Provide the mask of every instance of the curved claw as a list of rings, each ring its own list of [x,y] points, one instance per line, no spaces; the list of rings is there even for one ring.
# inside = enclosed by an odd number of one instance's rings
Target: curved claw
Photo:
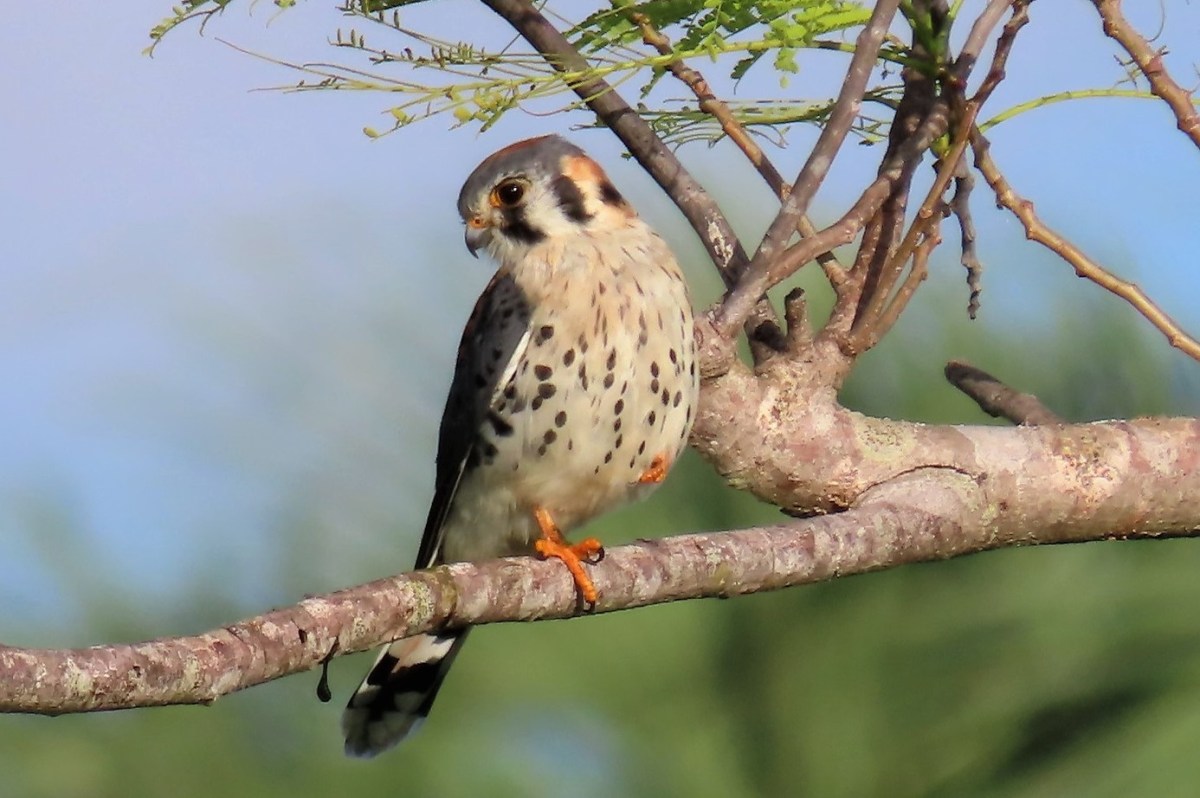
[[[569,544],[554,523],[549,513],[543,508],[536,508],[534,514],[543,536],[534,543],[535,550],[542,558],[555,558],[561,560],[572,576],[576,587],[580,595],[588,605],[594,606],[598,599],[598,593],[592,581],[583,568],[582,562],[590,563],[599,562],[604,556],[603,545],[595,538],[588,538],[576,544]]]

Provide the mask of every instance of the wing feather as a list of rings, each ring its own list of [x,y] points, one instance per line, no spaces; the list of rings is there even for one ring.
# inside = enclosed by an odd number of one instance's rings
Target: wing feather
[[[415,564],[415,568],[425,568],[440,562],[445,523],[464,473],[478,463],[477,448],[481,429],[496,398],[513,374],[529,339],[531,309],[525,294],[510,274],[500,271],[492,279],[479,298],[467,323],[459,346],[456,364],[439,431],[434,494]]]

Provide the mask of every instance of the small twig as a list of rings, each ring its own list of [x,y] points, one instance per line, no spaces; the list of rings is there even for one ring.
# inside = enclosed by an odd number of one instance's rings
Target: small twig
[[[898,178],[898,172],[886,172],[875,180],[860,196],[847,212],[831,225],[797,242],[783,252],[768,265],[768,269],[750,274],[725,297],[712,322],[722,336],[729,337],[749,314],[768,289],[820,254],[851,242],[888,197],[894,183]]]
[[[680,58],[675,58],[666,65],[667,70],[690,89],[697,98],[699,109],[716,119],[725,135],[741,150],[776,195],[782,200],[790,193],[790,187],[762,150],[733,114],[728,106],[714,95],[703,75]],[[640,29],[644,43],[655,48],[661,55],[670,56],[676,55],[668,37],[656,28],[645,14],[635,11],[630,14],[630,18]]]
[[[954,132],[954,143],[942,161],[936,177],[904,239],[886,264],[880,271],[881,277],[866,305],[852,326],[850,346],[852,351],[863,352],[875,345],[894,323],[912,295],[923,274],[913,282],[911,273],[902,290],[889,300],[891,291],[908,260],[921,245],[936,238],[936,228],[944,216],[946,209],[943,198],[949,184],[954,177],[969,141],[969,134],[980,107],[973,103],[967,103],[965,114]],[[916,273],[918,267],[915,263],[911,272]]]
[[[989,0],[988,4],[976,19],[951,70],[956,80],[963,84],[972,70],[991,32],[1009,7],[1013,7],[1013,18],[1022,13],[1030,0]],[[981,98],[977,93],[976,99],[982,102],[994,87],[994,83]],[[986,87],[992,75],[989,74],[981,88]]]
[[[899,4],[899,0],[880,0],[856,41],[855,51],[833,109],[813,149],[794,183],[790,194],[764,236],[744,278],[719,309],[714,323],[726,335],[738,328],[766,289],[788,275],[779,268],[780,255],[825,177],[860,111],[867,84],[878,54]],[[798,262],[791,258],[792,270],[831,248],[826,246]],[[792,247],[802,246],[818,237],[813,235]]]
[[[780,200],[785,202],[792,188],[732,112],[727,104],[715,96],[703,75],[679,57],[666,64],[668,71],[689,88],[697,98],[699,109],[716,119],[725,135],[739,148]],[[764,320],[754,325],[750,338],[751,349],[755,362],[759,362],[766,356],[777,351],[778,337],[771,334],[770,328],[779,329],[773,321]],[[634,12],[629,16],[641,31],[644,43],[655,48],[662,55],[675,55],[668,37],[656,28],[647,16],[639,12]],[[816,256],[817,261],[835,287],[845,280],[843,268],[833,253],[826,251]],[[797,227],[802,237],[812,237],[817,231],[807,214],[802,214]]]
[[[949,213],[948,208],[944,203],[939,203],[931,222],[923,226],[925,230],[912,252],[912,266],[903,283],[866,333],[867,340],[853,344],[862,347],[856,351],[864,351],[875,346],[894,325],[914,294],[917,288],[928,276],[928,260],[933,250],[941,241],[937,221]]]
[[[1200,117],[1195,108],[1191,94],[1176,83],[1167,70],[1162,57],[1162,50],[1152,48],[1146,39],[1137,32],[1123,15],[1120,0],[1092,0],[1102,20],[1105,34],[1116,41],[1129,55],[1148,81],[1152,92],[1164,101],[1175,115],[1179,130],[1189,137],[1195,146],[1200,147]]]
[[[960,161],[955,174],[955,190],[949,206],[957,220],[960,230],[960,263],[964,266],[969,290],[968,317],[975,320],[978,312],[983,266],[977,254],[976,237],[969,201],[975,182],[974,176],[964,161]],[[999,37],[989,70],[971,101],[980,109],[1006,76],[1006,66],[1018,33],[1028,22],[1028,8],[1031,0],[1011,0],[1012,12]],[[1002,12],[1004,3],[993,2],[977,22],[968,41],[968,46],[973,42],[975,32],[983,33],[984,25],[980,24],[986,16]],[[963,64],[967,55],[959,55],[958,64]],[[992,27],[998,16],[991,16]],[[970,58],[977,59],[977,52]]]
[[[856,39],[855,52],[832,110],[813,149],[793,184],[791,193],[764,236],[751,268],[772,257],[786,243],[824,179],[861,109],[862,100],[879,51],[886,38],[888,28],[899,5],[899,0],[882,0],[876,6],[869,21]]]
[[[1030,0],[1010,0],[1012,7],[1012,15],[1004,27],[997,41],[996,49],[988,72],[976,93],[971,100],[981,106],[988,100],[995,89],[1006,76],[1006,64],[1018,33],[1028,22],[1028,7]],[[1007,2],[999,4],[1002,11]],[[960,55],[959,63],[963,62],[964,55]]]
[[[994,417],[1007,419],[1015,424],[1028,426],[1061,424],[1063,420],[1048,408],[1034,395],[1020,392],[1008,386],[990,374],[963,361],[954,360],[947,363],[944,372],[948,381],[976,402],[983,411]]]
[[[1027,237],[1043,245],[1060,256],[1072,266],[1079,277],[1086,278],[1128,302],[1165,336],[1172,345],[1200,362],[1200,343],[1188,334],[1135,284],[1114,275],[1089,258],[1074,245],[1042,222],[1035,212],[1033,204],[1017,194],[990,156],[990,143],[976,127],[971,134],[976,166],[994,192],[999,203],[1010,210],[1022,223]]]
[[[970,293],[968,303],[968,315],[971,320],[976,318],[980,305],[980,297],[982,289],[981,281],[984,267],[978,256],[976,245],[976,234],[969,202],[975,183],[975,177],[964,161],[960,161],[955,177],[955,188],[949,206],[958,223],[960,231],[960,262],[966,271],[966,280]]]

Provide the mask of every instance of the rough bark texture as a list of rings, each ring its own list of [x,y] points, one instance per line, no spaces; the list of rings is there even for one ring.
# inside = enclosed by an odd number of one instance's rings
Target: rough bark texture
[[[602,597],[593,612],[580,609],[571,579],[559,563],[520,558],[449,566],[390,578],[322,596],[196,636],[77,649],[28,649],[0,647],[0,711],[55,714],[171,704],[209,703],[223,695],[316,666],[333,650],[346,654],[371,648],[383,640],[447,626],[570,617],[693,598],[724,597],[769,590],[1014,545],[1070,542],[1085,539],[1196,535],[1200,503],[1199,424],[1192,421],[1146,421],[1041,430],[1054,442],[1073,441],[1060,455],[1073,461],[1073,478],[1037,488],[1010,475],[981,475],[950,466],[915,468],[863,492],[855,508],[843,513],[730,532],[680,536],[615,548],[591,572]],[[1001,445],[1001,430],[963,428],[961,452],[964,460]],[[1132,467],[1144,473],[1140,494],[1116,475]],[[1018,447],[999,451],[1016,463],[1024,452]],[[1153,498],[1154,513],[1145,514],[1143,496]],[[1187,429],[1187,443],[1180,446],[1179,429]],[[900,435],[889,446],[905,446]]]

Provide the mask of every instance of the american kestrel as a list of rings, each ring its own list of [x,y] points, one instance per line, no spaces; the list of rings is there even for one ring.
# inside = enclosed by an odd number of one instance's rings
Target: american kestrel
[[[594,537],[570,545],[562,533],[626,502],[645,496],[662,481],[688,441],[698,389],[692,311],[683,275],[667,244],[637,215],[595,161],[561,137],[547,136],[514,143],[485,159],[468,178],[457,200],[469,252],[485,249],[498,263],[498,270],[478,300],[464,330],[439,434],[434,496],[414,567],[532,553],[563,561],[584,601],[594,605],[598,595],[582,564],[603,553]],[[347,754],[371,757],[405,738],[424,720],[468,630],[459,629],[404,638],[387,645],[349,702],[342,719]]]

